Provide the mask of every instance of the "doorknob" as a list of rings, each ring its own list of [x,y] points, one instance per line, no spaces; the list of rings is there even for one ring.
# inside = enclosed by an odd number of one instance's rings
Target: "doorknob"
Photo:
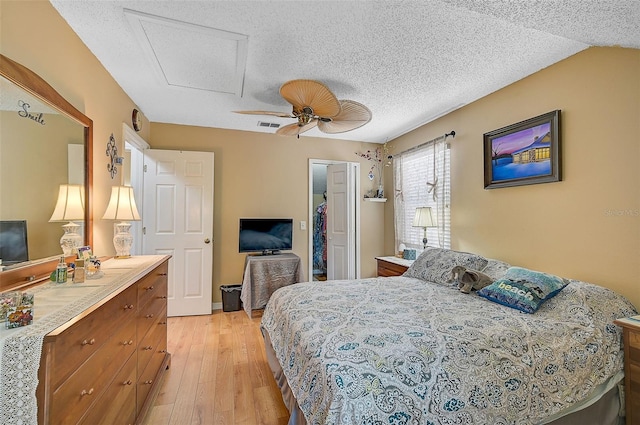
[[[211,242],[209,238],[206,238],[204,241],[205,244],[209,244]]]

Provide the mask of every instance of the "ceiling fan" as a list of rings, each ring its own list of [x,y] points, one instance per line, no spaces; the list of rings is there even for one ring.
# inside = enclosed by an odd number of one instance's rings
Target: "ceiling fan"
[[[366,106],[351,100],[338,100],[334,94],[323,84],[314,80],[299,79],[286,82],[280,87],[280,95],[293,106],[292,113],[285,113],[269,111],[233,111],[237,113],[256,115],[268,115],[286,118],[296,118],[298,122],[279,128],[275,134],[291,136],[297,136],[317,126],[320,131],[331,134],[350,131],[360,127],[371,121],[372,113]]]

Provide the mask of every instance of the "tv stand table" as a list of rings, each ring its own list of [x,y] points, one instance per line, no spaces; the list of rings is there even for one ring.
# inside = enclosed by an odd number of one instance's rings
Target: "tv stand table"
[[[253,310],[261,309],[265,307],[272,293],[279,288],[303,281],[304,277],[300,258],[296,255],[292,253],[286,253],[274,255],[250,255],[246,256],[241,293],[241,299],[243,303],[244,309],[251,319]]]

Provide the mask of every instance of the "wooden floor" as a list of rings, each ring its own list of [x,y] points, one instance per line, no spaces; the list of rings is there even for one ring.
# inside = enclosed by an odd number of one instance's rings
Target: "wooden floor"
[[[171,365],[164,378],[158,395],[143,425],[186,424],[218,424],[269,425],[286,424],[289,416],[266,360],[263,339],[259,329],[260,313],[255,311],[251,320],[244,311],[232,312],[215,311],[212,315],[168,318],[168,348],[171,355]]]

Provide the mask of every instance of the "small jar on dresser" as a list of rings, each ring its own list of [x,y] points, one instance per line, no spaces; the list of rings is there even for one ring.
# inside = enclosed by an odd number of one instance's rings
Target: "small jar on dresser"
[[[614,323],[622,327],[623,331],[625,380],[626,425],[640,425],[640,315],[628,318],[618,319]]]

